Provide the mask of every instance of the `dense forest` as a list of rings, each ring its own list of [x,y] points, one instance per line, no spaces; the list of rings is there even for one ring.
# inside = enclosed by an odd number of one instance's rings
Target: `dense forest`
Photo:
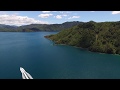
[[[60,31],[58,34],[46,36],[45,37],[54,41],[56,45],[57,44],[64,44],[74,46],[85,48],[89,50],[89,51],[105,53],[114,54],[120,54],[120,21],[114,22],[98,22],[91,21],[87,22],[81,23],[78,25],[65,30]]]
[[[18,26],[12,26],[0,24],[0,32],[32,32],[47,31],[60,31],[60,30],[69,28],[79,24],[80,23],[82,22],[77,21],[73,21],[71,22],[67,22],[60,24],[33,24],[21,26],[17,27]]]

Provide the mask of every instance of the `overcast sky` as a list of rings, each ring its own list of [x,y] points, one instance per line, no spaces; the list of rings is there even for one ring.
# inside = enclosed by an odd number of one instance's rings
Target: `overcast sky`
[[[60,24],[64,22],[71,21],[78,21],[87,22],[91,20],[95,21],[96,22],[113,21],[120,21],[120,11],[0,11],[0,24],[15,25],[19,26],[23,25],[34,24]]]

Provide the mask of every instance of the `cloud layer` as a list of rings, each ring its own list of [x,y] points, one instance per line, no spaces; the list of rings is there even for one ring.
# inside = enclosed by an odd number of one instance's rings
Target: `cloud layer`
[[[48,13],[52,11],[50,11],[41,11],[44,13]]]
[[[112,11],[112,14],[120,14],[120,11]]]
[[[23,25],[34,24],[32,23],[37,24],[47,24],[49,23],[45,21],[35,20],[34,18],[30,18],[26,16],[10,15],[4,14],[5,15],[0,15],[0,24],[13,25],[19,26]]]
[[[43,18],[49,18],[47,17],[54,15],[52,14],[42,14],[38,15],[38,17]]]
[[[73,16],[71,17],[67,18],[70,19],[80,18],[80,16]]]
[[[60,15],[54,16],[58,19],[62,19],[62,16]]]

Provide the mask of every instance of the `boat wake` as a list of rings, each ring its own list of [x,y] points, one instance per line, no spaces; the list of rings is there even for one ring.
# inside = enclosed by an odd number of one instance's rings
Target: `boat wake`
[[[25,68],[20,67],[20,70],[22,74],[22,78],[25,79],[33,79],[31,75],[27,72],[23,69]]]

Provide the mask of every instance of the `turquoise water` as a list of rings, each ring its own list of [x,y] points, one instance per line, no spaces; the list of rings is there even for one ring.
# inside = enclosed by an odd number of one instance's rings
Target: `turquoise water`
[[[53,34],[57,33],[55,32],[28,32],[30,33],[24,32],[0,32],[0,79],[22,79],[22,76],[20,71],[20,67],[23,67],[26,71],[30,73],[34,79],[120,79],[120,57],[119,55],[101,54],[87,51],[87,50],[82,49],[64,45],[53,45],[53,42],[43,37],[46,35]]]

